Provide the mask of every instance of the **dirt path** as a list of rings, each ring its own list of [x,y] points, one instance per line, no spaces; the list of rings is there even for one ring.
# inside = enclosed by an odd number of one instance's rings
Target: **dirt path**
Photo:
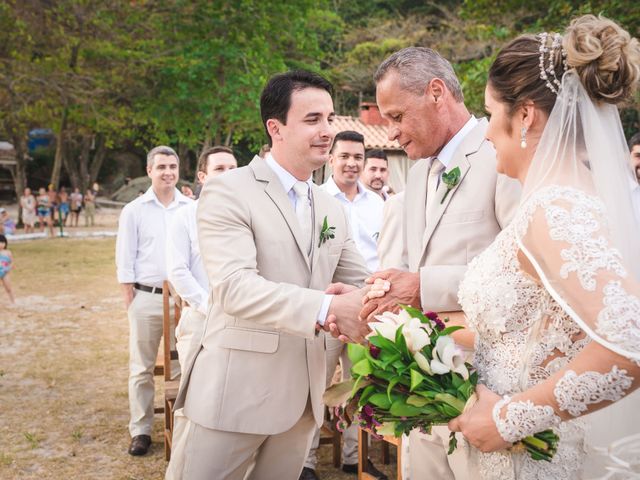
[[[149,456],[135,459],[126,453],[128,442],[127,359],[128,325],[115,276],[113,255],[115,240],[111,239],[61,239],[36,241],[10,245],[16,260],[16,271],[11,273],[18,304],[9,309],[5,292],[0,290],[0,479],[99,479],[134,480],[163,478],[166,465],[162,442],[162,416],[156,415],[153,450]],[[331,468],[328,446],[320,449],[321,461],[318,472],[323,480],[356,479]],[[160,404],[161,395],[158,390],[155,403]],[[393,464],[384,470],[392,472]]]

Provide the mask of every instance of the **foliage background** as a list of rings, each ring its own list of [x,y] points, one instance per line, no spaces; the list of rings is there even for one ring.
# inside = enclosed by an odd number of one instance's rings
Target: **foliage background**
[[[233,0],[113,0],[3,0],[0,4],[0,139],[15,144],[20,162],[14,178],[17,192],[27,184],[35,188],[49,182],[84,187],[97,179],[118,186],[125,177],[142,174],[144,152],[154,145],[166,142],[177,149],[182,159],[182,175],[192,179],[197,154],[206,146],[223,143],[234,147],[242,164],[247,162],[265,141],[258,108],[260,90],[270,75],[291,68],[308,68],[328,76],[336,86],[335,106],[339,114],[357,114],[359,101],[375,99],[372,75],[380,61],[393,51],[412,44],[435,48],[453,63],[462,83],[468,107],[477,115],[483,115],[483,92],[489,65],[502,45],[521,32],[561,31],[574,16],[585,13],[603,14],[616,20],[637,37],[640,31],[640,3],[620,0],[571,1],[567,0],[446,0],[435,2],[408,0]],[[54,140],[49,148],[34,152],[27,149],[27,133],[34,128],[53,128]],[[621,112],[628,136],[640,128],[637,102]]]

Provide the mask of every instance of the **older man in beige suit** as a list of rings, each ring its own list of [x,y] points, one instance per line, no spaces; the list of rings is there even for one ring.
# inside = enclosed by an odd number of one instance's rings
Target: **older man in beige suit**
[[[200,245],[212,292],[201,348],[187,369],[175,408],[185,407],[181,425],[176,425],[176,438],[167,477],[192,480],[253,479],[298,479],[316,426],[323,420],[322,394],[325,387],[325,336],[320,330],[332,324],[354,341],[362,341],[367,328],[357,320],[362,294],[358,288],[340,296],[325,295],[324,291],[331,282],[361,285],[366,275],[365,263],[356,249],[341,205],[311,182],[311,173],[327,161],[334,134],[331,125],[334,116],[331,84],[316,74],[299,71],[274,76],[267,84],[261,96],[261,115],[273,147],[264,160],[256,156],[249,165],[208,181],[203,189],[197,214]]]
[[[449,62],[431,49],[411,47],[393,54],[382,63],[376,72],[377,102],[383,116],[390,121],[389,137],[398,141],[411,159],[421,159],[411,169],[405,191],[402,230],[395,233],[402,236],[405,262],[396,269],[385,270],[372,276],[390,281],[390,290],[385,296],[368,301],[361,315],[365,317],[387,310],[397,310],[397,304],[409,304],[423,309],[443,312],[461,310],[457,298],[458,287],[467,269],[467,264],[487,247],[511,219],[519,200],[520,191],[517,183],[496,173],[495,150],[485,139],[486,119],[477,119],[471,115],[464,104],[460,85]],[[448,428],[433,428],[433,435],[424,435],[414,430],[410,437],[410,470],[412,479],[428,477],[443,480],[475,478],[463,441],[454,455],[447,456]],[[473,339],[469,333],[467,340],[471,348]]]

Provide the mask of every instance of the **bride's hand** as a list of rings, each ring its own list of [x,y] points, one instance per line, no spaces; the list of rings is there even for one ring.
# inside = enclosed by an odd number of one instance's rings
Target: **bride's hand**
[[[456,432],[461,432],[471,445],[483,452],[490,452],[507,449],[513,445],[503,440],[498,431],[494,422],[492,414],[494,405],[502,398],[483,385],[478,385],[476,389],[477,401],[474,406],[465,413],[450,421],[448,425],[450,430]]]
[[[378,278],[372,281],[372,278],[365,279],[365,283],[370,284],[371,286],[367,293],[363,297],[362,301],[363,305],[369,301],[373,299],[382,297],[390,290],[391,286],[390,281]]]

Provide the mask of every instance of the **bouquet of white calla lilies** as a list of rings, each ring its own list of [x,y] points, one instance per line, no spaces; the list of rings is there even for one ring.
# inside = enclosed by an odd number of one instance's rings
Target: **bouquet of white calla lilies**
[[[355,421],[375,435],[388,435],[399,436],[416,428],[429,433],[433,425],[445,425],[475,402],[475,392],[478,376],[470,364],[466,363],[464,353],[450,335],[462,326],[448,326],[433,312],[423,312],[411,307],[403,306],[398,314],[387,312],[376,317],[376,321],[368,324],[372,332],[367,337],[369,345],[349,344],[348,351],[352,365],[352,379],[332,386],[325,392],[324,401],[328,406],[337,407],[339,429]],[[557,437],[552,431],[548,430],[519,442],[536,459],[550,460],[556,451]],[[456,436],[452,433],[450,437],[449,454],[456,448]]]

